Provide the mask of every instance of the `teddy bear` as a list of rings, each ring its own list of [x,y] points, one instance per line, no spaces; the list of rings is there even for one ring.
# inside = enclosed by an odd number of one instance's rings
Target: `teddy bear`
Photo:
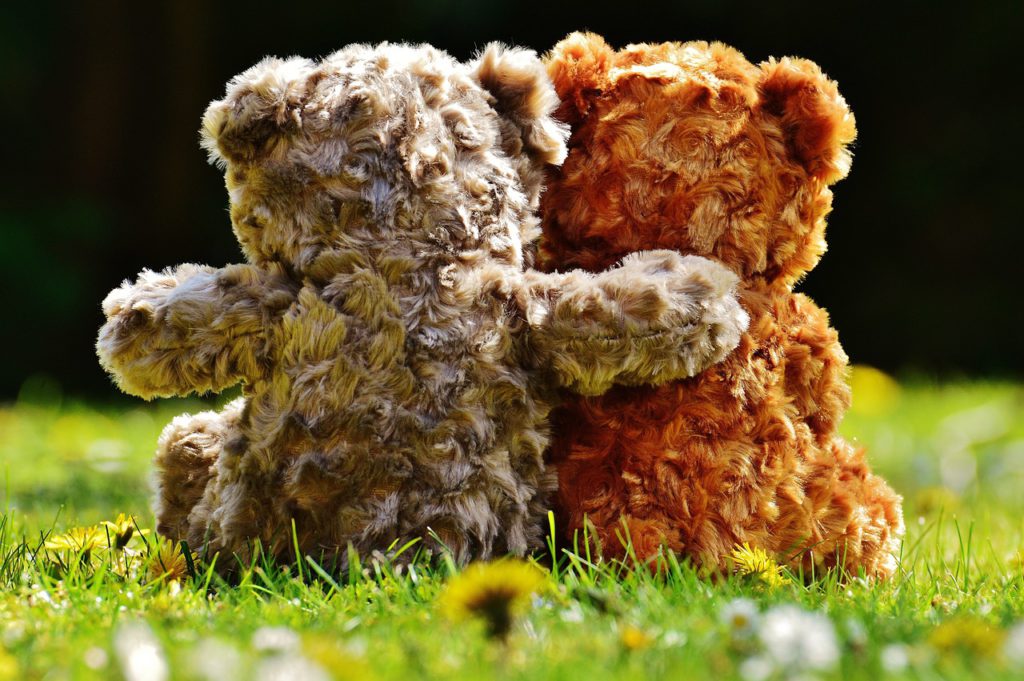
[[[555,477],[543,458],[549,442],[548,414],[564,390],[596,395],[612,386],[668,381],[700,372],[735,348],[748,319],[735,297],[736,275],[708,259],[659,249],[629,255],[605,271],[546,273],[531,268],[540,231],[537,209],[546,167],[565,158],[567,129],[551,116],[558,101],[540,58],[532,51],[492,44],[468,64],[426,45],[386,44],[349,46],[319,61],[268,58],[235,78],[204,114],[201,137],[212,161],[225,170],[231,222],[247,262],[217,269],[190,264],[142,275],[108,294],[97,349],[102,364],[124,391],[145,398],[220,391],[240,383],[243,394],[220,411],[178,416],[163,432],[157,445],[155,511],[160,534],[244,562],[259,550],[285,560],[310,555],[344,569],[350,552],[410,556],[410,545],[450,551],[458,563],[539,548]]]
[[[824,311],[793,288],[825,252],[824,231],[832,200],[830,186],[848,174],[856,122],[835,84],[810,60],[786,58],[753,65],[734,49],[720,43],[694,42],[632,45],[617,51],[596,34],[572,33],[545,57],[561,103],[555,117],[572,127],[568,156],[561,168],[552,168],[541,206],[543,235],[538,267],[551,271],[572,266],[598,272],[631,251],[664,248],[707,257],[731,269],[741,280],[739,296],[751,322],[735,352],[695,376],[654,386],[619,386],[598,397],[569,396],[553,416],[551,461],[559,473],[558,513],[567,538],[587,536],[610,558],[622,558],[629,543],[640,560],[650,561],[666,548],[709,570],[729,570],[731,552],[743,544],[762,549],[807,577],[837,566],[847,574],[882,579],[894,573],[903,524],[900,497],[869,468],[863,452],[842,439],[836,430],[852,399],[846,380],[848,360]]]

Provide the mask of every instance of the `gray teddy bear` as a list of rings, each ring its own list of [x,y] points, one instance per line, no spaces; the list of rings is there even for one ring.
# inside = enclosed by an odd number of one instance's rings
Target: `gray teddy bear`
[[[249,556],[255,541],[274,556],[292,560],[295,541],[301,554],[334,556],[343,568],[348,546],[366,555],[416,540],[447,545],[459,562],[539,548],[554,472],[545,466],[549,414],[562,388],[594,395],[614,384],[658,383],[691,375],[720,360],[736,345],[748,319],[733,295],[737,277],[709,260],[665,251],[635,253],[604,273],[543,273],[529,268],[540,229],[536,212],[546,166],[564,160],[567,131],[549,116],[559,103],[539,58],[530,51],[492,44],[466,65],[429,46],[351,45],[320,61],[267,59],[235,78],[203,117],[203,145],[226,172],[232,223],[248,263],[218,268],[190,265],[143,274],[109,294],[97,347],[101,362],[125,391],[144,398],[215,392],[242,382],[244,394],[220,411],[177,417],[158,440],[156,512],[160,534],[211,550]]]

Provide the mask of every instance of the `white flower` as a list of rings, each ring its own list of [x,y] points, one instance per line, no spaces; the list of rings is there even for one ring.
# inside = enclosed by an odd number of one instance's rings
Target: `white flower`
[[[299,649],[301,641],[299,635],[291,629],[284,627],[261,627],[253,634],[252,643],[253,648],[260,651],[293,652]]]
[[[562,621],[570,623],[578,623],[583,621],[584,615],[581,607],[576,603],[572,603],[572,604],[562,609],[559,614]]]
[[[661,636],[661,645],[665,647],[680,647],[686,644],[688,638],[686,634],[675,630],[668,630]]]
[[[346,651],[350,654],[356,657],[365,657],[368,647],[367,641],[361,637],[355,637],[348,640],[345,646]]]
[[[320,666],[300,655],[288,653],[270,657],[263,660],[257,669],[255,677],[257,681],[331,681],[327,672]]]
[[[744,598],[737,598],[725,605],[720,612],[720,621],[728,626],[734,637],[741,638],[748,638],[757,632],[760,616],[758,606],[754,601]]]
[[[2,638],[4,643],[9,647],[13,647],[25,637],[25,624],[20,621],[12,621],[6,623]]]
[[[1016,665],[1024,666],[1024,622],[1020,622],[1012,627],[1008,632],[1004,644],[1003,651],[1007,659]]]
[[[235,646],[225,642],[214,639],[204,639],[198,643],[192,651],[190,660],[193,673],[199,678],[209,681],[228,681],[239,678],[240,672],[244,662],[241,654]]]
[[[169,676],[169,669],[161,647],[151,629],[146,623],[140,621],[123,625],[115,633],[114,646],[123,675],[127,681],[166,681]]]
[[[795,671],[802,670],[823,670],[833,668],[839,659],[839,649],[833,624],[825,614],[805,611],[794,605],[782,605],[768,611],[763,617],[758,634],[767,655],[771,656],[779,666]]]
[[[883,648],[880,655],[880,660],[883,670],[890,673],[897,673],[906,669],[909,664],[909,655],[906,646],[899,644],[890,644]]]
[[[84,652],[83,657],[84,664],[90,669],[97,670],[104,668],[108,662],[108,653],[102,648],[95,646],[89,648]]]
[[[773,675],[775,671],[775,666],[773,661],[767,655],[755,655],[746,659],[740,664],[739,671],[741,677],[746,681],[764,681]]]

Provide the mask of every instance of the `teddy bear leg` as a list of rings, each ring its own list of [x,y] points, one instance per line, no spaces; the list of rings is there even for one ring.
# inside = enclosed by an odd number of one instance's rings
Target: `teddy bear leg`
[[[883,479],[873,474],[865,461],[864,452],[837,437],[814,465],[808,479],[807,495],[815,507],[814,520],[821,533],[822,541],[811,550],[815,555],[814,562],[824,567],[840,566],[851,576],[862,574],[870,578],[887,578],[895,572],[904,530],[901,499]]]
[[[200,527],[191,527],[205,524],[198,505],[210,483],[217,476],[217,461],[225,443],[234,437],[245,402],[243,397],[229,403],[221,412],[208,411],[178,416],[164,429],[159,439],[155,461],[156,467],[154,508],[157,520],[157,532],[175,541],[186,540]]]

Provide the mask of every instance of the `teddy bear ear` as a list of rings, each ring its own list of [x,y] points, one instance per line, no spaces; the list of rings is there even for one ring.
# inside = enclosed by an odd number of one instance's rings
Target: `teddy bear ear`
[[[225,97],[210,104],[204,115],[200,132],[202,145],[207,151],[211,161],[222,167],[228,162],[252,161],[264,151],[275,137],[295,131],[301,127],[301,107],[309,75],[314,67],[311,61],[301,58],[281,59],[267,58],[233,79],[228,85]]]
[[[785,58],[779,60],[772,59],[759,65],[762,71],[759,87],[761,98],[761,110],[768,115],[776,118],[781,126],[791,152],[812,176],[827,184],[831,184],[845,177],[849,171],[852,159],[848,146],[856,136],[855,119],[846,102],[839,92],[836,83],[828,78],[817,65],[808,60]]]
[[[602,37],[594,33],[574,32],[558,43],[545,58],[547,69],[562,103],[558,113],[560,119],[575,123],[582,119],[589,110],[593,96],[607,87],[609,73],[612,67],[615,52]]]
[[[498,43],[489,43],[470,65],[471,73],[476,82],[494,98],[493,107],[502,119],[510,123],[518,132],[518,148],[507,149],[513,154],[523,151],[537,164],[561,164],[567,153],[566,142],[568,135],[566,127],[555,120],[551,115],[560,103],[542,63],[534,51],[520,48],[511,48]],[[507,145],[512,140],[504,140]]]

